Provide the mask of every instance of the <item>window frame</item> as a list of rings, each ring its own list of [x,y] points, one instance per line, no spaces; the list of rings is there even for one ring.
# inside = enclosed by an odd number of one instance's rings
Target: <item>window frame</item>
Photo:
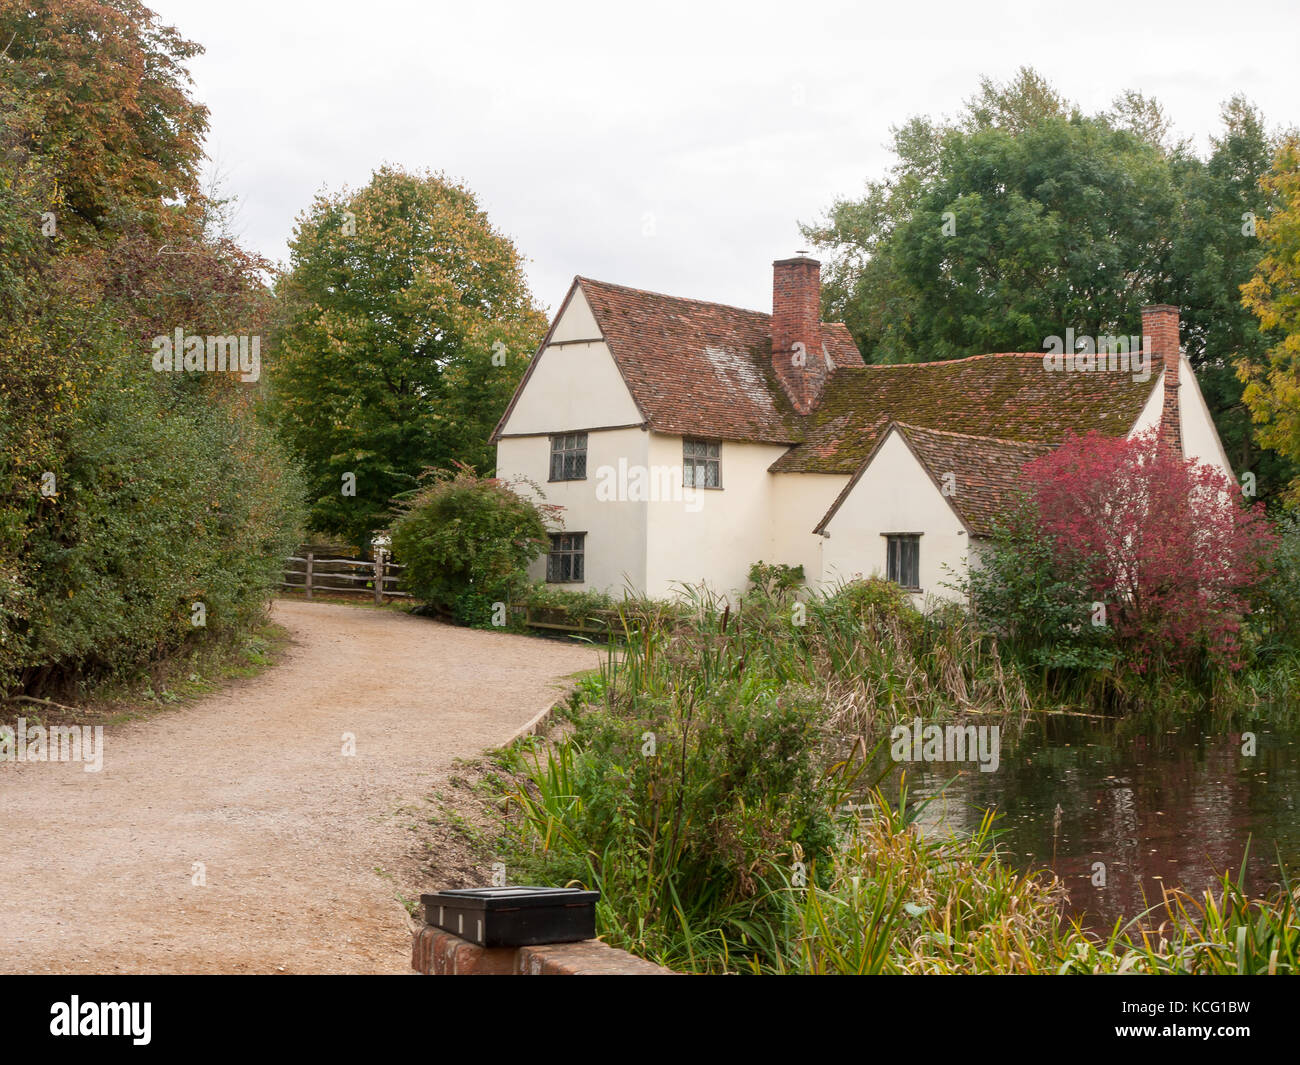
[[[579,432],[549,434],[550,453],[548,468],[548,483],[555,483],[587,480],[587,460],[589,443],[588,432]],[[581,476],[569,468],[575,467],[580,460],[581,466]],[[558,459],[560,463],[560,476],[556,476]]]
[[[921,592],[920,575],[920,541],[923,535],[919,532],[892,532],[880,534],[886,541],[886,561],[885,572],[886,578],[909,592]],[[907,584],[893,576],[894,551],[896,542],[900,546],[909,545],[913,547],[913,559],[916,584]],[[898,558],[898,577],[907,576],[905,554],[900,551]]]
[[[682,436],[683,472],[683,487],[711,490],[722,490],[723,486],[721,471],[721,441],[704,438]],[[693,484],[696,469],[703,466],[706,480],[710,463],[714,467],[716,484]],[[688,451],[692,447],[703,449],[703,454],[693,454]]]
[[[585,531],[574,532],[564,531],[549,534],[550,543],[546,556],[546,584],[570,584],[585,583]],[[569,577],[556,576],[558,560],[569,559]],[[562,546],[565,540],[576,541],[576,546]],[[577,564],[578,575],[573,577],[575,560]]]

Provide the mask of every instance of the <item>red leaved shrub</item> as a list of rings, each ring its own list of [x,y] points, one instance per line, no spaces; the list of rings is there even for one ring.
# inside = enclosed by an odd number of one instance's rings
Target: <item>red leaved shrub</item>
[[[1259,504],[1245,505],[1238,486],[1216,468],[1176,456],[1159,446],[1155,430],[1127,439],[1090,433],[1085,437],[1070,436],[1061,447],[1030,462],[1023,471],[1027,487],[1038,503],[1042,532],[1053,540],[1064,558],[1083,563],[1096,600],[1103,603],[1123,654],[1138,672],[1159,664],[1186,665],[1204,651],[1212,661],[1235,669],[1241,667],[1240,627],[1250,605],[1250,593],[1263,577],[1277,540]]]

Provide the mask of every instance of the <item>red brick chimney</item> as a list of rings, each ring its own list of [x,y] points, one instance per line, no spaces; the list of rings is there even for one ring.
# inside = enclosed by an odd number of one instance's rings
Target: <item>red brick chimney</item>
[[[1154,305],[1142,308],[1144,338],[1150,352],[1153,372],[1164,371],[1162,404],[1159,437],[1161,447],[1180,459],[1183,455],[1179,401],[1180,383],[1180,314],[1178,306]]]
[[[772,361],[777,377],[797,412],[804,415],[815,407],[824,387],[827,374],[820,320],[820,262],[802,255],[774,262],[773,307],[771,322]]]

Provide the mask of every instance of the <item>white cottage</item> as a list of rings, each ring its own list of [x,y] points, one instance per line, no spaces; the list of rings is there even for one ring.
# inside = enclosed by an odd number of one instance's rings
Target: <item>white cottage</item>
[[[682,584],[706,583],[724,594],[742,590],[753,561],[802,565],[810,585],[875,574],[895,580],[921,597],[952,595],[943,585],[963,571],[1012,495],[1021,465],[1074,433],[1131,434],[1159,425],[1167,445],[1233,474],[1191,368],[1178,346],[1179,310],[1163,305],[1143,309],[1147,371],[1112,352],[1076,366],[1035,353],[1001,353],[930,363],[866,366],[844,324],[820,322],[820,263],[802,256],[775,262],[772,314],[657,294],[577,277],[495,432],[498,477],[531,481],[563,509],[563,525],[530,576],[582,588],[669,595]]]

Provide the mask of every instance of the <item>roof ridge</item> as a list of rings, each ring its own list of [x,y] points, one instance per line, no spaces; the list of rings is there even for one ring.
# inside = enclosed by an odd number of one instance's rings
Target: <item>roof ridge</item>
[[[986,359],[1017,358],[1028,358],[1040,360],[1049,352],[1034,352],[991,352],[965,356],[959,358],[891,363],[867,363],[862,367],[853,367],[853,369],[878,369],[885,370],[902,368],[940,366]],[[1106,372],[1124,373],[1132,372],[1128,369],[1117,369],[1113,371],[1107,370],[1087,371],[1095,374]]]
[[[966,356],[960,358],[892,363],[867,363],[862,367],[855,367],[851,369],[873,369],[888,370],[904,368],[927,367],[949,365],[985,359],[1000,358],[1032,358],[1041,360],[1045,353],[1031,352],[992,352]]]
[[[580,275],[575,275],[575,281],[589,283],[603,287],[616,289],[626,292],[704,307],[713,307],[755,315],[770,319],[772,313],[725,303],[680,296],[601,280]],[[848,329],[847,324],[841,320],[819,320],[820,325],[839,326]]]
[[[587,283],[644,296],[649,296],[697,306],[712,307],[770,318],[771,313],[714,301],[701,300],[605,281],[579,275],[575,275],[575,282]]]
[[[913,423],[897,418],[891,418],[890,422],[903,428],[920,432],[1009,445],[1024,448],[1037,448],[1047,450],[1052,450],[1051,445],[1037,443],[1010,438],[968,433],[953,430],[939,429]]]

